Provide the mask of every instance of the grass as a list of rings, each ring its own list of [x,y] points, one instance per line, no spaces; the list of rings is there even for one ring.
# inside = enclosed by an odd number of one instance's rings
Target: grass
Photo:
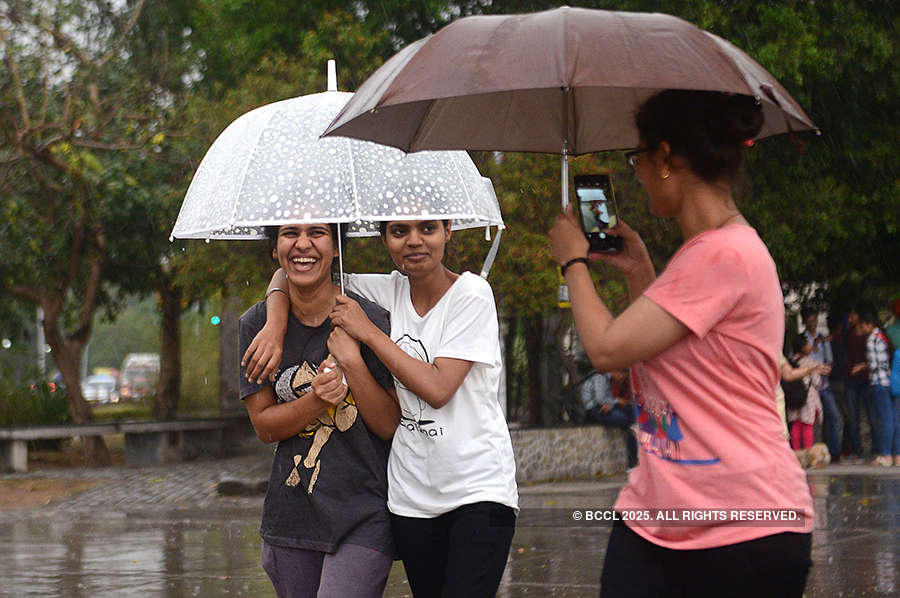
[[[97,405],[93,407],[93,414],[97,422],[137,419],[148,419],[152,418],[152,408],[149,404],[141,403],[120,403],[114,404]]]
[[[96,405],[92,408],[96,422],[104,422],[126,420],[134,420],[153,419],[153,412],[152,405],[148,402],[136,402],[132,403],[124,403]],[[188,405],[178,410],[176,417],[183,418],[192,418],[215,417],[220,415],[218,406],[212,407],[205,403],[198,403],[193,405]]]

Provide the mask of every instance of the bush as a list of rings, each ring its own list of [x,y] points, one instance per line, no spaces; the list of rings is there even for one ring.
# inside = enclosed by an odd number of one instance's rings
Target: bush
[[[41,381],[33,383],[15,383],[8,386],[0,386],[0,427],[32,426],[41,425],[60,425],[70,423],[71,421],[68,399],[64,389],[51,383]],[[29,447],[33,449],[41,449],[58,450],[62,444],[63,439],[29,441]],[[11,381],[12,377],[3,371],[4,378]]]
[[[6,427],[42,425],[56,425],[71,423],[68,399],[64,390],[57,388],[46,382],[40,382],[32,385],[24,384],[0,389],[0,426]]]

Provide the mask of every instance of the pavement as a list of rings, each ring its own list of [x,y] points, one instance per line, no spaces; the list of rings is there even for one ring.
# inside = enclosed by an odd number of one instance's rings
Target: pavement
[[[166,597],[275,596],[259,562],[260,540],[257,531],[263,501],[257,485],[268,477],[272,448],[257,445],[238,457],[140,468],[69,469],[0,475],[0,480],[46,479],[96,482],[89,489],[38,508],[0,511],[0,596],[131,597]],[[813,564],[805,597],[899,596],[900,587],[900,468],[837,464],[808,471],[817,511],[813,543]],[[536,597],[577,598],[596,597],[610,524],[584,521],[587,511],[608,509],[626,478],[622,475],[598,479],[534,484],[520,486],[521,515],[498,596],[503,598]],[[392,570],[384,597],[398,598],[411,596],[400,562]],[[246,494],[220,495],[219,487]]]

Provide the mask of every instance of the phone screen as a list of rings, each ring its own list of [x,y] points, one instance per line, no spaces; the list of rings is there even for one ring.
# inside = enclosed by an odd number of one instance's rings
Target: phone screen
[[[606,229],[615,227],[617,223],[616,207],[610,179],[607,175],[580,175],[575,177],[575,191],[579,212],[579,216],[584,234],[590,242],[592,251],[618,251],[621,247],[621,238],[602,232]]]
[[[581,212],[582,227],[585,233],[592,233],[599,234],[601,238],[606,236],[600,231],[616,226],[616,217],[614,213],[610,213],[607,191],[600,187],[593,188],[585,187],[576,190]]]

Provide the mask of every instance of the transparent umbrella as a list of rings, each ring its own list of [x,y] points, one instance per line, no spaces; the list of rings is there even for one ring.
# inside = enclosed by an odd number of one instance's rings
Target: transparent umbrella
[[[489,258],[494,255],[503,221],[491,181],[481,176],[466,151],[432,151],[408,154],[398,149],[366,141],[343,138],[319,138],[321,134],[353,94],[334,91],[336,84],[330,75],[329,91],[276,102],[250,111],[232,122],[213,143],[194,175],[171,234],[172,238],[229,239],[264,239],[263,226],[291,223],[346,223],[349,236],[378,235],[377,222],[389,220],[451,219],[454,229],[497,226],[499,231]]]

